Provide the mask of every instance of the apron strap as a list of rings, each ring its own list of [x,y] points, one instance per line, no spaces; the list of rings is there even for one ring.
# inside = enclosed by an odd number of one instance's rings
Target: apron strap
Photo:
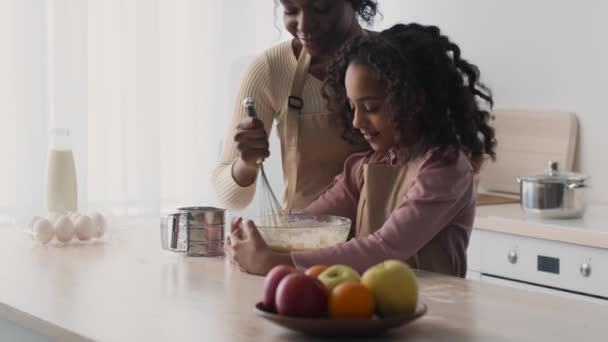
[[[288,110],[295,111],[299,112],[303,106],[303,99],[301,98],[304,86],[306,79],[311,57],[306,51],[302,46],[293,80],[291,85],[290,94],[288,100]]]
[[[299,116],[304,104],[302,97],[303,90],[307,75],[311,57],[303,47],[302,48],[298,60],[287,103],[285,139],[283,139],[287,146],[287,156],[292,156],[293,159],[287,162],[287,172],[286,211],[288,214],[294,205],[299,155],[298,141],[299,129]]]

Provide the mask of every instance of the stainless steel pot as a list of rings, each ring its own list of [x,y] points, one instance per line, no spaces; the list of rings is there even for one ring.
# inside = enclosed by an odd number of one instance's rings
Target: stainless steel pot
[[[579,218],[584,214],[586,207],[585,194],[585,190],[588,186],[586,181],[588,177],[580,173],[566,172],[559,172],[557,162],[548,162],[548,167],[544,174],[516,177],[520,186],[521,204],[522,208],[527,215],[543,218]]]

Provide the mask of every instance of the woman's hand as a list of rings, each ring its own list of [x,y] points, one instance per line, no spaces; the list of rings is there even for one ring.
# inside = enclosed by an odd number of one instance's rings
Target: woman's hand
[[[256,117],[253,118],[249,117],[238,123],[234,139],[237,144],[237,149],[240,154],[240,158],[245,165],[257,169],[257,164],[259,160],[267,158],[270,155],[269,148],[268,136],[264,128],[264,125],[262,121]]]
[[[255,274],[264,275],[275,266],[281,264],[293,265],[290,254],[276,252],[270,249],[261,236],[255,225],[252,221],[247,221],[244,230],[241,225],[243,218],[239,218],[231,222],[231,234],[227,237],[224,249],[226,254],[232,263],[238,266],[241,271]]]
[[[266,158],[270,155],[269,148],[268,137],[262,121],[257,118],[248,117],[238,124],[234,138],[239,155],[232,167],[232,175],[237,184],[243,187],[251,186],[257,177],[258,165],[258,160]]]

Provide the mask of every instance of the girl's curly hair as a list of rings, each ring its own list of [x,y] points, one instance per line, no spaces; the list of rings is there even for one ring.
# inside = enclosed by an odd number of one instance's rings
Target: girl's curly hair
[[[332,110],[340,113],[345,128],[344,137],[357,143],[362,140],[361,133],[352,126],[354,114],[349,105],[344,84],[346,71],[350,63],[355,62],[368,66],[379,76],[386,88],[385,106],[392,115],[392,120],[398,134],[397,138],[400,145],[406,147],[406,160],[416,159],[432,149],[437,149],[443,152],[446,158],[456,158],[459,150],[465,151],[477,172],[486,156],[494,160],[496,142],[493,128],[489,124],[491,116],[487,109],[491,108],[493,103],[491,91],[479,81],[480,75],[478,68],[461,57],[460,47],[441,34],[439,27],[416,24],[399,24],[379,33],[357,37],[345,44],[338,52],[328,69],[328,76],[323,87],[323,94]],[[485,103],[487,110],[481,107],[481,102]]]

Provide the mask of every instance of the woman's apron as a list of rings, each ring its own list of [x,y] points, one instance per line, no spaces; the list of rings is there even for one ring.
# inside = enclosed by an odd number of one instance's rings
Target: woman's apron
[[[380,229],[396,207],[403,199],[415,179],[417,162],[413,161],[405,165],[397,166],[382,164],[370,164],[364,165],[364,183],[358,205],[355,236],[359,237],[371,234]],[[441,232],[415,254],[405,261],[412,267],[429,271],[447,274],[454,274],[454,268],[448,254],[440,244]]]
[[[365,149],[351,144],[342,138],[343,130],[339,114],[328,111],[313,113],[302,113],[303,104],[302,95],[308,72],[311,56],[302,48],[298,61],[289,96],[286,106],[278,120],[277,129],[282,141],[281,148],[285,189],[283,204],[286,211],[303,209],[320,195],[332,182],[334,177],[340,173],[343,169],[346,158],[353,153]]]

